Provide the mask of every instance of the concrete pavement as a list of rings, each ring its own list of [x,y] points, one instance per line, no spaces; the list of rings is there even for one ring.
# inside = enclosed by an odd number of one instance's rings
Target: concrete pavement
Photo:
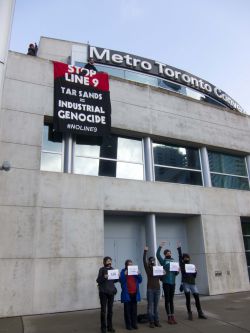
[[[166,316],[164,308],[164,299],[162,298],[160,302],[160,315],[162,328],[149,328],[147,324],[139,324],[139,328],[138,332],[148,333],[149,332],[161,333],[166,332],[175,333],[179,332],[192,333],[237,333],[250,332],[250,292],[239,293],[213,296],[205,296],[201,297],[201,302],[204,312],[208,318],[207,320],[198,319],[196,313],[194,303],[192,303],[194,318],[192,322],[187,320],[185,305],[185,299],[183,295],[175,297],[175,302],[177,325],[168,325],[166,321]],[[0,333],[100,333],[99,325],[99,309],[89,310],[54,314],[18,317],[0,319]],[[114,326],[117,333],[122,333],[129,332],[124,328],[123,313],[123,305],[118,302],[114,304]],[[138,306],[138,313],[146,313],[146,301],[142,301]]]

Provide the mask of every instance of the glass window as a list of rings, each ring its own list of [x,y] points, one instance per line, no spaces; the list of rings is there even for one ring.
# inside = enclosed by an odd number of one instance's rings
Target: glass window
[[[220,153],[218,152],[208,151],[209,162],[211,177],[212,185],[215,187],[228,188],[232,189],[249,190],[249,182],[247,174],[246,162],[245,157],[228,154]]]
[[[185,184],[198,185],[202,185],[202,177],[200,172],[185,170],[174,168],[160,167],[156,166],[155,169],[155,180],[158,181],[163,181],[177,183]]]
[[[211,173],[211,176],[212,186],[216,187],[234,189],[249,190],[249,185],[248,178],[232,176],[224,175],[213,173]]]
[[[105,137],[98,143],[94,137],[82,138],[76,137],[74,165],[74,172],[82,174],[114,177],[121,178],[142,180],[144,177],[142,145],[142,141],[137,139],[132,139],[120,137],[113,135]]]
[[[213,172],[223,173],[230,174],[234,175],[247,176],[247,172],[246,167],[245,158],[241,156],[235,156],[221,153],[208,151],[210,170]]]
[[[250,218],[248,217],[242,217],[241,220],[242,231],[244,243],[246,257],[248,269],[249,277],[250,280]]]
[[[143,165],[139,164],[126,163],[122,162],[117,162],[117,175],[116,173],[117,178],[133,179],[142,180],[143,180]]]
[[[160,165],[174,166],[177,167],[188,168],[200,170],[200,162],[199,153],[198,149],[191,148],[187,148],[176,146],[162,144],[154,143],[153,145],[154,159],[154,163]]]
[[[46,171],[50,171],[61,172],[63,167],[62,158],[63,154],[62,153],[63,148],[62,139],[62,134],[57,132],[53,131],[53,127],[52,124],[45,124],[43,130],[43,140],[42,145],[41,160],[41,164],[40,169]]]
[[[118,137],[118,150],[117,159],[129,162],[135,162],[142,163],[143,159],[142,150],[142,144],[141,140],[130,139]]]
[[[146,84],[154,86],[158,86],[158,79],[156,77],[152,76],[144,75],[136,72],[130,71],[125,71],[125,79],[129,80]]]
[[[155,176],[155,181],[161,181],[177,183],[185,184],[198,185],[202,185],[202,178],[200,161],[199,150],[195,148],[184,147],[171,145],[167,145],[162,143],[153,143],[154,164]]]
[[[41,157],[41,170],[46,171],[62,172],[62,159],[61,155],[57,154],[48,153],[42,152]]]

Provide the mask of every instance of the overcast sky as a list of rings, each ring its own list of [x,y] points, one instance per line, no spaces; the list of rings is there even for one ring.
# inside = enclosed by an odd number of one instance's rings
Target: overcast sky
[[[249,115],[250,112],[250,0],[125,0],[16,0],[15,11],[11,38],[10,49],[17,52],[26,53],[29,42],[39,42],[40,36],[44,36],[84,43],[88,42],[93,45],[130,53],[162,62],[189,72],[206,80],[223,90],[240,104]]]

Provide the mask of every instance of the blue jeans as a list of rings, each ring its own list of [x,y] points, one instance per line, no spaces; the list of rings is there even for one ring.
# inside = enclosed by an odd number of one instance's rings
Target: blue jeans
[[[160,297],[160,289],[147,289],[147,293],[148,309],[148,313],[149,321],[152,322],[158,322],[159,320],[158,309],[158,305]]]

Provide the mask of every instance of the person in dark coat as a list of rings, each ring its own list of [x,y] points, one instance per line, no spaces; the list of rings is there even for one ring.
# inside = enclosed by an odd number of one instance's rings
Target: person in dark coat
[[[88,63],[83,67],[89,70],[94,70],[95,72],[99,72],[98,71],[94,65],[94,60],[91,56],[89,59],[88,57]]]
[[[143,256],[143,260],[144,266],[147,276],[147,291],[148,311],[149,327],[152,328],[157,327],[161,327],[161,323],[160,325],[159,320],[158,306],[160,298],[160,276],[154,276],[153,271],[153,267],[154,267],[156,263],[155,264],[156,261],[154,257],[149,257],[147,261],[147,256],[148,248],[149,247],[145,246]]]
[[[28,50],[27,55],[36,56],[37,54],[38,48],[36,43],[34,44],[30,43],[32,44],[29,44],[29,46]]]
[[[114,284],[120,280],[108,280],[108,270],[112,270],[112,258],[107,256],[103,258],[103,267],[100,268],[96,281],[98,284],[101,309],[100,317],[101,319],[101,333],[111,332],[115,332],[112,322],[113,309],[114,295],[116,294],[117,290]],[[107,313],[107,322],[106,319],[106,311]]]
[[[195,304],[197,309],[198,314],[198,318],[203,319],[207,319],[202,310],[199,297],[199,292],[195,282],[197,271],[193,272],[195,273],[186,272],[185,266],[186,264],[190,264],[190,258],[189,254],[185,253],[182,254],[181,244],[179,243],[177,248],[179,256],[179,263],[181,271],[182,277],[182,281],[183,289],[185,294],[187,311],[188,313],[188,318],[189,320],[193,320],[193,316],[192,315],[190,298],[191,292],[193,295],[195,300]]]
[[[122,269],[120,275],[120,281],[122,290],[121,295],[121,302],[124,303],[124,319],[127,330],[138,329],[137,322],[137,304],[141,299],[139,288],[139,285],[142,281],[142,277],[140,273],[136,275],[128,275],[128,266],[133,265],[133,261],[129,259],[125,261],[125,268]]]

